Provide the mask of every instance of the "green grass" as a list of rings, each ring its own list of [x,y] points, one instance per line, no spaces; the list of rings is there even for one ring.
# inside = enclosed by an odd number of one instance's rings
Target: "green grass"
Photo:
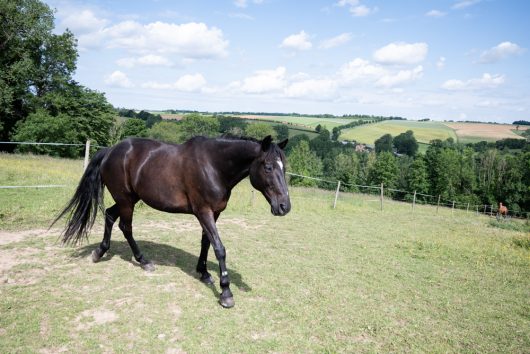
[[[299,125],[307,128],[314,129],[319,124],[324,127],[330,131],[335,127],[349,123],[358,119],[354,118],[325,118],[311,117],[289,116],[267,116],[256,116],[255,120],[270,121],[284,123],[290,123],[295,125]]]
[[[0,185],[7,185],[5,169],[11,170],[9,184],[14,177],[19,184],[62,181],[70,187],[54,190],[0,190],[0,212],[4,216],[0,225],[0,344],[3,352],[225,352],[252,353],[275,352],[289,353],[302,352],[495,352],[524,353],[530,348],[530,253],[525,232],[492,227],[489,217],[447,209],[419,205],[412,214],[410,205],[386,200],[381,213],[377,196],[341,193],[335,211],[332,207],[334,192],[300,188],[290,188],[293,210],[285,217],[273,217],[266,202],[257,192],[253,199],[250,186],[246,180],[234,190],[228,209],[221,216],[218,225],[227,253],[227,260],[236,306],[226,311],[218,303],[219,286],[207,287],[199,282],[194,270],[200,246],[200,227],[192,216],[160,213],[140,203],[135,214],[134,228],[139,246],[157,265],[155,273],[144,273],[131,259],[130,249],[116,226],[110,250],[101,263],[93,264],[88,257],[102,238],[101,218],[97,221],[89,242],[74,249],[56,244],[59,230],[40,231],[71,196],[80,173],[80,161],[0,155]],[[218,283],[217,263],[211,251],[208,265]]]
[[[456,140],[456,135],[453,130],[442,123],[438,122],[425,122],[407,121],[387,120],[380,123],[363,125],[353,128],[341,131],[340,139],[349,140],[355,140],[361,143],[373,144],[379,138],[385,134],[390,134],[394,137],[409,130],[413,131],[414,135],[418,142],[427,144],[432,140],[437,139],[444,140],[448,138],[452,138]]]

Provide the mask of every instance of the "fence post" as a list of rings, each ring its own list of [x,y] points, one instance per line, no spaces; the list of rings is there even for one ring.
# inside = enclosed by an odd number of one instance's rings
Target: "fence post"
[[[334,201],[333,208],[334,210],[336,207],[337,201],[340,189],[341,181],[339,180],[337,184],[337,187]]]
[[[381,190],[380,199],[380,208],[382,212],[383,210],[383,204],[384,192],[384,188],[383,183],[381,183],[380,192]]]
[[[490,208],[490,216],[494,215],[493,214],[493,205],[491,205]]]
[[[487,205],[484,205],[484,212],[482,213],[486,214],[486,211]]]
[[[86,142],[85,148],[84,165],[84,169],[85,171],[87,167],[89,162],[90,144],[90,140],[89,138]]]
[[[414,191],[413,199],[412,208],[412,212],[414,212],[416,199],[416,191]]]
[[[437,205],[436,212],[438,215],[438,211],[440,204],[441,195],[439,195]]]
[[[454,210],[455,202],[454,200],[452,203],[452,216],[454,214]]]
[[[466,214],[470,213],[469,212],[469,208],[470,204],[468,201],[467,205]]]

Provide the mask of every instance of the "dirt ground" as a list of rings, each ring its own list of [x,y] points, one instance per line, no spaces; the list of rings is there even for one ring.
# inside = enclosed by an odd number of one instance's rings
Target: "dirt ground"
[[[477,138],[482,137],[487,140],[498,140],[506,138],[518,138],[522,139],[524,138],[512,132],[517,127],[514,125],[505,124],[459,123],[446,123],[446,125],[455,130],[456,133],[459,138]],[[519,126],[519,130],[525,130],[529,127]]]

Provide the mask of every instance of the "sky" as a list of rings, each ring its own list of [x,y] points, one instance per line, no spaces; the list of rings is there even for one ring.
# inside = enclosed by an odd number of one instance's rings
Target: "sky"
[[[114,107],[154,110],[176,109],[217,112],[226,111],[319,114],[362,114],[404,117],[410,119],[463,120],[511,123],[515,120],[530,118],[530,20],[530,1],[500,0],[328,0],[310,1],[278,0],[140,0],[118,1],[88,0],[78,1],[44,0],[55,12],[56,33],[61,33],[67,28],[73,32],[78,40],[79,59],[74,79],[84,86],[103,92]]]

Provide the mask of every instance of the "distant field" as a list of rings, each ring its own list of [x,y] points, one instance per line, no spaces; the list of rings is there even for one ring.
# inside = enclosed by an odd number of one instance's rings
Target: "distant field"
[[[525,139],[512,131],[517,127],[510,124],[496,124],[474,123],[444,123],[450,128],[454,130],[458,138],[458,141],[462,143],[473,143],[481,141],[495,141],[507,138],[520,139]],[[519,131],[527,129],[528,127],[520,126]]]
[[[358,142],[372,144],[380,137],[385,134],[390,134],[394,137],[411,129],[418,142],[427,144],[432,140],[437,139],[444,140],[448,138],[452,138],[456,140],[457,136],[452,129],[440,122],[426,122],[408,121],[389,120],[378,123],[362,125],[351,129],[343,130],[340,136],[340,140],[355,140]]]
[[[240,115],[239,117],[247,119],[252,119],[270,121],[278,122],[283,123],[288,123],[311,129],[313,129],[319,124],[327,129],[331,131],[335,127],[349,123],[357,119],[353,118],[326,118],[310,117],[288,116],[277,116],[247,115]]]

